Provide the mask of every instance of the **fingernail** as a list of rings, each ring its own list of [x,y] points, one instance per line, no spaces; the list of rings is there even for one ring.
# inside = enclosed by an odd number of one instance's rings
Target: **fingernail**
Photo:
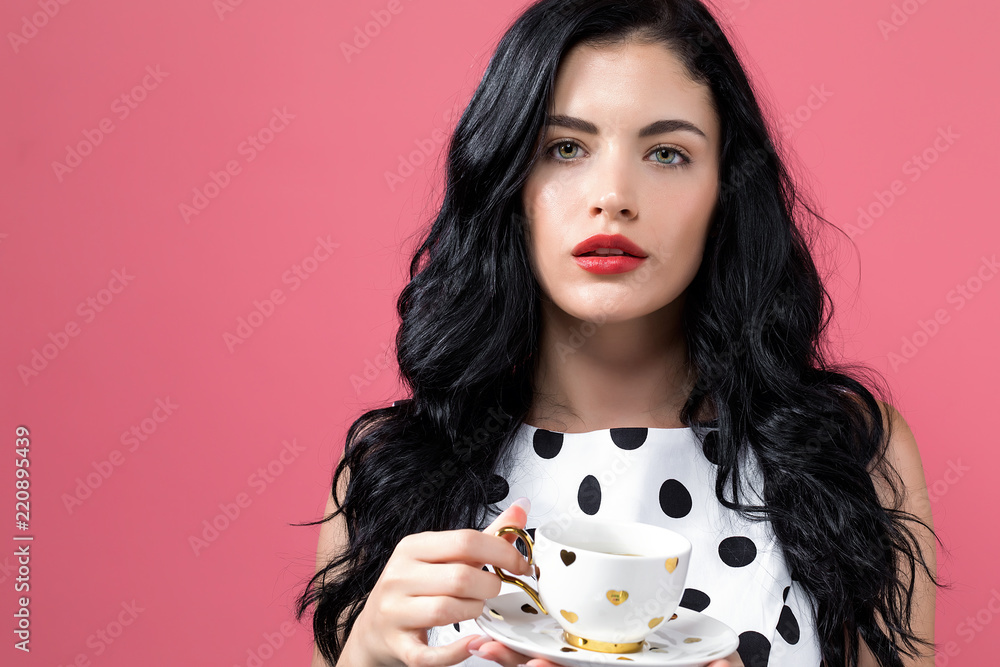
[[[526,497],[520,497],[513,502],[512,505],[516,505],[521,507],[527,514],[530,510],[531,504],[529,499]]]
[[[477,650],[471,649],[470,648],[470,653],[475,656],[478,657],[488,660],[487,656],[483,653]]]
[[[481,634],[468,643],[467,648],[471,651],[478,653],[478,652],[474,650],[479,648],[485,643],[491,639],[488,635]]]

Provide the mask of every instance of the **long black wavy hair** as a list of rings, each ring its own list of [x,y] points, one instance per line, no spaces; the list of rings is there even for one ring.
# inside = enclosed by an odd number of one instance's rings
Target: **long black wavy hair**
[[[575,44],[612,45],[630,39],[664,44],[685,64],[692,79],[709,86],[722,129],[719,196],[701,267],[686,292],[684,323],[690,366],[697,379],[679,418],[701,438],[707,457],[718,465],[715,493],[722,504],[753,520],[770,520],[792,574],[812,598],[825,665],[858,665],[859,634],[882,665],[902,666],[901,656],[933,644],[910,632],[917,564],[939,586],[907,522],[925,523],[901,509],[902,481],[885,457],[889,435],[880,406],[868,384],[883,398],[889,394],[880,375],[865,366],[833,364],[824,337],[834,307],[810,253],[806,219],[823,220],[797,189],[774,143],[750,82],[733,47],[708,9],[699,0],[541,0],[528,7],[501,39],[481,81],[457,125],[448,147],[446,189],[440,210],[409,265],[409,281],[396,302],[401,322],[396,338],[397,365],[412,397],[361,414],[347,432],[344,457],[332,477],[333,490],[349,466],[349,484],[337,511],[311,526],[344,514],[350,544],[312,577],[295,604],[298,621],[314,603],[313,630],[318,648],[331,665],[337,661],[355,621],[398,541],[410,533],[485,526],[506,492],[498,474],[509,471],[512,437],[531,407],[540,330],[540,288],[530,268],[521,195],[523,183],[541,152],[538,142],[561,59]],[[725,498],[740,499],[740,459],[746,447],[755,451],[765,478],[765,505],[745,505]],[[880,476],[892,493],[892,507],[883,508],[872,477]]]

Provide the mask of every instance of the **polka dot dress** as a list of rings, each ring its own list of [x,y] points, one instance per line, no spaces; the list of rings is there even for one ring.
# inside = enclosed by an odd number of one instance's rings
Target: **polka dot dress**
[[[714,430],[706,435],[704,449],[691,428],[614,428],[581,433],[560,433],[521,423],[516,436],[514,464],[510,475],[493,479],[494,499],[501,510],[523,495],[532,501],[525,530],[533,537],[535,528],[548,520],[569,515],[646,523],[666,527],[682,534],[692,542],[691,560],[680,606],[709,615],[729,625],[739,636],[738,653],[746,667],[785,667],[820,666],[821,656],[810,600],[797,581],[792,580],[780,548],[768,522],[748,521],[719,503],[715,495]],[[429,629],[428,638],[430,646],[446,645],[463,636],[481,634],[473,619]],[[743,466],[744,477],[751,485],[741,488],[744,503],[763,504],[761,477],[753,456]],[[462,665],[482,667],[496,663],[471,656]],[[502,582],[501,595],[519,590],[514,584]],[[530,577],[518,576],[527,583],[534,583]],[[494,513],[482,528],[493,521]]]

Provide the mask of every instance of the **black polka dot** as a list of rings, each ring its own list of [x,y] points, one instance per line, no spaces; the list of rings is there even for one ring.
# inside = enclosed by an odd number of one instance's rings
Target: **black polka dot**
[[[755,544],[748,538],[743,536],[735,536],[724,539],[719,545],[718,550],[720,557],[725,564],[731,567],[742,567],[752,563],[758,553]]]
[[[739,644],[737,651],[745,667],[766,667],[768,663],[769,655],[771,647],[770,642],[760,633],[753,631],[745,631],[739,635]]]
[[[799,627],[791,608],[785,604],[782,609],[776,628],[781,637],[789,644],[795,644],[799,641],[800,633]]]
[[[716,465],[720,464],[718,441],[718,433],[715,429],[705,434],[703,444],[703,452],[706,458],[712,463]]]
[[[783,591],[782,598],[783,596],[783,602],[787,600],[787,598],[790,588],[790,586],[786,586]]]
[[[698,589],[688,588],[684,590],[679,606],[698,612],[702,611],[709,606],[711,601],[709,596]]]
[[[648,434],[648,429],[639,427],[631,427],[627,428],[614,428],[610,429],[611,438],[617,447],[624,450],[633,450],[638,448],[646,441]]]
[[[459,623],[455,622],[457,623],[453,623],[453,626],[456,631],[456,632],[460,632],[460,628]]]
[[[522,539],[516,539],[515,542],[515,546],[518,550],[523,556],[527,557],[527,547]],[[534,543],[534,536],[535,528],[525,528],[525,532],[527,532],[531,538]]]
[[[674,518],[681,518],[688,515],[692,508],[692,499],[690,494],[681,482],[675,479],[669,479],[662,484],[659,490],[659,503],[662,511],[668,516]]]
[[[533,446],[534,450],[539,457],[547,459],[554,458],[561,450],[563,443],[563,434],[542,429],[538,429],[534,432],[533,441]]]
[[[601,488],[598,480],[594,475],[589,475],[584,478],[579,487],[577,500],[580,508],[585,513],[589,515],[593,515],[597,513],[600,507],[601,501]]]
[[[498,503],[505,499],[509,493],[509,485],[505,478],[495,473],[490,476],[487,486],[488,491],[487,496],[487,503],[490,504]]]

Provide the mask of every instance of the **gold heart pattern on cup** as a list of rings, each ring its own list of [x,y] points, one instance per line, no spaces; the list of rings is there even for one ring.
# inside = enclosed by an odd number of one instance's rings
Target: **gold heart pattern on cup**
[[[608,590],[606,596],[611,603],[617,606],[626,601],[629,595],[627,591],[623,590]],[[560,552],[560,558],[567,567],[576,560],[576,553],[563,549]],[[665,568],[672,573],[676,568],[678,564],[678,557],[673,557],[665,561]],[[565,610],[560,610],[560,612],[569,622],[574,623],[579,619],[578,615],[573,612]],[[663,617],[658,617],[650,620],[648,626],[652,628],[662,622]],[[672,620],[678,616],[674,614],[670,620]],[[527,612],[530,610],[521,608]]]
[[[606,594],[609,601],[616,606],[622,604],[628,597],[628,592],[623,590],[608,590]]]

